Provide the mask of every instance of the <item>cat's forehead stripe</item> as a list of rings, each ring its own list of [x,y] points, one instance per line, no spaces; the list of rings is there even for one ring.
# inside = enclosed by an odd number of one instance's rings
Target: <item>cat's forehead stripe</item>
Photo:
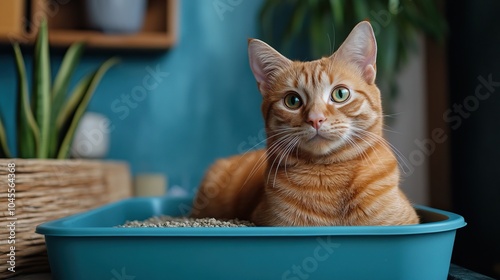
[[[311,87],[314,88],[316,87],[316,78],[315,80],[316,76],[316,68],[314,68],[313,71],[311,79]]]
[[[330,84],[332,83],[332,79],[322,66],[323,65],[308,65],[311,67],[306,67],[306,65],[302,64],[300,70],[297,74],[297,78],[292,81],[287,79],[288,85],[292,86],[296,88],[308,88],[312,90],[317,90],[320,86],[330,80]]]
[[[316,80],[316,86],[319,86],[321,83],[321,78],[322,70],[320,65],[318,64],[316,64],[314,68],[314,77]]]
[[[305,74],[303,73],[302,72],[299,76],[298,81],[298,86],[296,87],[301,86],[303,87],[306,83],[306,80],[307,78]]]
[[[309,75],[307,70],[306,72],[303,65],[302,70],[301,74],[302,72],[302,74],[305,78],[304,85],[307,85],[309,81]]]
[[[320,76],[322,79],[322,80],[326,81],[330,81],[329,80],[328,74],[324,71],[323,70]],[[332,84],[332,82],[329,82],[329,84]]]

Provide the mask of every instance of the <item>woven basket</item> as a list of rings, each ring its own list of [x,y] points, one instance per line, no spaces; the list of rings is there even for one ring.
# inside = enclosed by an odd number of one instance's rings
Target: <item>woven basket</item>
[[[41,223],[90,209],[131,195],[131,183],[129,170],[127,165],[123,163],[83,160],[49,160],[27,159],[0,159],[0,278],[33,272],[42,272],[50,270],[45,248],[44,237],[34,232],[37,225]],[[15,174],[15,201],[9,201],[9,180],[9,174]],[[10,250],[10,246],[15,246],[15,272],[9,271]],[[8,226],[15,221],[15,244],[8,244],[13,233]],[[9,202],[13,202],[16,208],[13,212],[8,211]],[[14,170],[9,170],[9,164],[15,163]]]

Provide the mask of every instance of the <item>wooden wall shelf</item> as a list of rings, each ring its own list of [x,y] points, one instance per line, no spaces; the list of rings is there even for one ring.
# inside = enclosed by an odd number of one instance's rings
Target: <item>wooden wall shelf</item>
[[[13,41],[18,41],[21,43],[30,44],[34,42],[36,34],[35,33],[39,22],[44,16],[47,18],[49,27],[49,41],[51,46],[58,47],[66,47],[77,41],[82,41],[86,42],[88,48],[111,49],[167,49],[175,43],[176,39],[177,5],[176,0],[148,0],[148,5],[143,28],[139,33],[127,35],[122,35],[108,34],[98,31],[85,28],[85,22],[84,5],[83,0],[62,1],[50,0],[30,0],[31,4],[30,27],[31,31],[26,30],[23,34],[16,34],[12,33],[7,36],[0,36],[0,41],[5,43]]]

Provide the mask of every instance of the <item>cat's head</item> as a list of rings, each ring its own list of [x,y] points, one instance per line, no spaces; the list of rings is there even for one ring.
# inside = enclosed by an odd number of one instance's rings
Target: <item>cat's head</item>
[[[308,62],[291,61],[262,41],[254,39],[249,39],[249,56],[251,68],[263,97],[262,109],[268,136],[268,149],[293,150],[298,147],[300,152],[311,157],[322,157],[335,155],[343,157],[350,157],[364,150],[374,138],[381,135],[382,115],[380,92],[375,84],[377,47],[372,27],[368,22],[361,22],[353,30],[337,51],[330,56]]]

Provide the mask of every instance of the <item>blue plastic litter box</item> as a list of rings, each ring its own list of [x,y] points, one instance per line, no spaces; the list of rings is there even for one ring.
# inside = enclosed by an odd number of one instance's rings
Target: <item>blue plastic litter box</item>
[[[302,227],[203,228],[115,228],[129,220],[144,220],[153,216],[165,215],[178,216],[186,214],[191,206],[191,198],[150,198],[133,198],[111,204],[89,211],[39,225],[35,232],[45,235],[46,243],[53,279],[112,279],[116,280],[189,279],[283,279],[294,280],[313,279],[410,280],[438,280],[447,278],[456,230],[466,225],[462,217],[452,213],[421,206],[415,206],[423,222],[419,225],[397,226]]]

